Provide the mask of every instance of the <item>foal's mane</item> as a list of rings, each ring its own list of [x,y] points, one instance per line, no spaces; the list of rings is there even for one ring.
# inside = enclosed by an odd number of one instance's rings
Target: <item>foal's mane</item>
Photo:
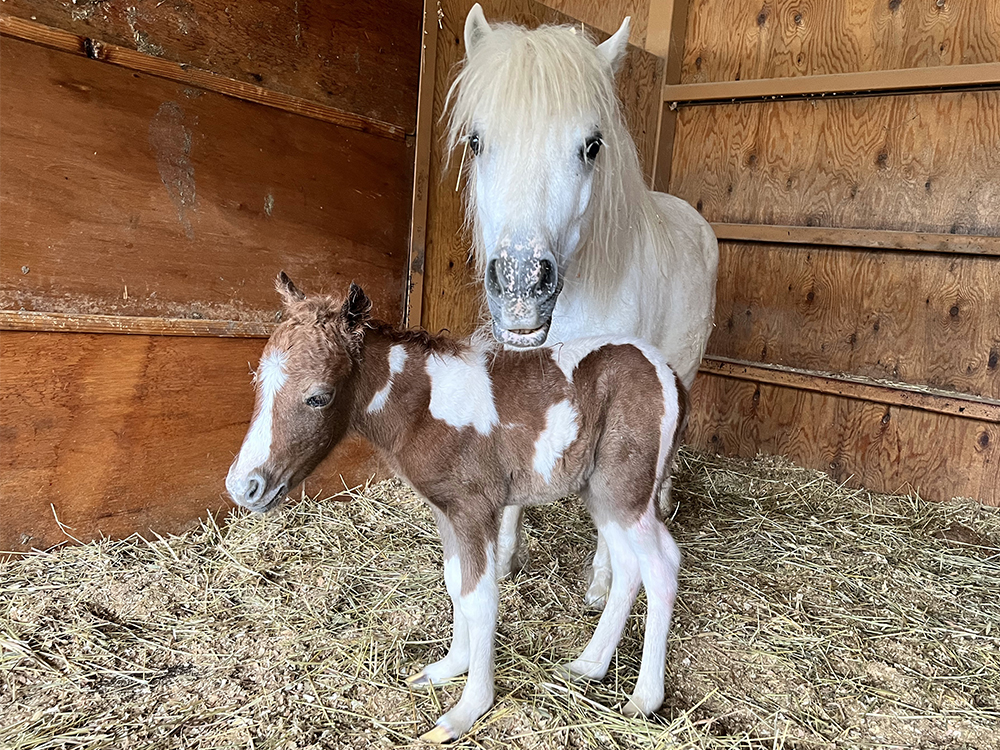
[[[482,36],[448,91],[445,108],[448,117],[447,144],[449,154],[462,145],[474,129],[503,130],[526,142],[544,132],[549,122],[596,110],[605,144],[596,162],[589,212],[574,261],[578,266],[565,276],[568,284],[579,274],[591,295],[604,292],[609,298],[594,300],[607,306],[624,270],[637,263],[657,262],[667,254],[658,244],[669,242],[664,232],[654,230],[660,219],[642,174],[634,142],[628,133],[615,87],[613,71],[587,35],[573,26],[544,26],[531,30],[509,24],[497,24]],[[476,219],[474,180],[466,179],[466,225],[471,228],[478,272],[485,272],[486,249]],[[640,248],[651,245],[653,258],[636,258]],[[475,169],[475,159],[469,159],[469,170]]]

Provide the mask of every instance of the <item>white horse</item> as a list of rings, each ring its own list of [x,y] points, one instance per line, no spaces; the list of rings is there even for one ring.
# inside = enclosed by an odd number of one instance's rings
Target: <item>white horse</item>
[[[466,61],[447,95],[449,152],[461,146],[469,151],[465,217],[472,230],[477,267],[483,281],[495,338],[509,348],[530,348],[590,335],[625,335],[647,340],[657,347],[688,388],[693,382],[713,325],[718,248],[711,226],[684,200],[646,189],[634,144],[625,127],[613,77],[626,52],[630,19],[608,40],[596,46],[574,26],[548,26],[531,30],[508,24],[489,26],[478,3],[469,12],[465,26]],[[497,567],[502,574],[524,564],[519,508],[507,509],[501,531]],[[587,602],[601,608],[610,589],[611,569],[607,546],[599,533]]]

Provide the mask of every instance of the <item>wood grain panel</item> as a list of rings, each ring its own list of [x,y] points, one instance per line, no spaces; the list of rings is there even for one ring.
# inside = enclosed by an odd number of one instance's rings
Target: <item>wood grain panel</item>
[[[409,133],[414,131],[422,6],[421,0],[390,0],[374,3],[358,0],[270,0],[266,2],[225,2],[217,0],[79,0],[72,3],[43,0],[8,0],[2,7],[6,13],[183,64],[404,127]]]
[[[463,215],[461,195],[454,190],[459,166],[457,158],[446,172],[442,137],[435,137],[431,153],[426,256],[421,319],[422,325],[430,330],[448,329],[457,334],[469,333],[480,319],[481,284],[474,277],[469,266],[469,241],[462,231]],[[630,131],[635,139],[645,173],[650,179],[654,166],[663,64],[658,58],[632,46],[619,74],[619,90]],[[473,0],[445,0],[441,3],[442,15],[438,39],[434,86],[434,122],[441,122],[445,97],[457,65],[464,56],[463,32],[465,17],[473,4]],[[531,0],[491,0],[482,3],[488,21],[507,21],[534,27],[543,23],[574,23],[574,20]],[[595,38],[606,38],[607,34],[594,32]]]
[[[747,244],[720,242],[720,265],[716,312],[717,325],[707,348],[710,355],[867,376],[1000,399],[1000,259],[928,254],[889,253],[833,248]]]
[[[978,2],[915,0],[871,2],[863,0],[690,0],[688,33],[684,59],[682,83],[725,81],[981,63],[1000,59],[1000,4],[990,0]]]
[[[55,523],[49,503],[79,540],[152,531],[162,534],[182,530],[207,511],[224,511],[234,506],[224,497],[224,477],[247,429],[253,404],[247,362],[257,362],[265,341],[54,333],[3,333],[0,338],[3,371],[0,383],[0,501],[4,509],[0,532],[0,550],[43,549],[66,539]],[[305,484],[309,493],[342,489],[341,472],[349,483],[363,482],[378,467],[367,444],[355,441],[334,453]]]
[[[958,497],[972,498],[989,505],[1000,505],[1000,425],[909,408],[883,405],[836,396],[726,378],[703,373],[695,382],[692,393],[693,406],[685,440],[695,447],[732,456],[753,457],[760,452],[784,456],[801,465],[826,471],[838,481],[883,492],[918,492],[925,500],[946,501]]]
[[[53,312],[268,321],[278,306],[271,280],[282,267],[306,289],[341,292],[352,279],[364,284],[384,317],[401,320],[412,180],[412,147],[399,142],[262,107],[6,38],[0,50],[0,116],[3,122],[3,148],[0,152],[0,199],[4,220],[0,266],[0,307]]]
[[[670,190],[698,207],[709,221],[995,235],[1000,231],[1000,91],[982,91],[834,100],[789,101],[685,107],[679,113]]]
[[[638,47],[645,47],[649,13],[653,0],[614,0],[610,2],[606,0],[544,0],[543,5],[558,11],[567,17],[576,20],[610,35],[618,30],[625,16],[631,16],[629,42]]]

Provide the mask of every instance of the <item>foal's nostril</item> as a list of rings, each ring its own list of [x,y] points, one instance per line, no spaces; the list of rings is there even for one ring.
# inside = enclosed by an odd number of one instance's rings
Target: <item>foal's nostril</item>
[[[256,499],[259,490],[261,485],[259,481],[255,479],[251,479],[248,484],[246,494],[247,499],[252,500]]]

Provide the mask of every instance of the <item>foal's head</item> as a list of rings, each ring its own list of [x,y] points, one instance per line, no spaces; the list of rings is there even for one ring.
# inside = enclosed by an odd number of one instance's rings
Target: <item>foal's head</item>
[[[237,504],[259,512],[270,510],[294,487],[306,477],[344,435],[348,427],[354,375],[361,352],[363,329],[369,318],[371,303],[359,286],[352,284],[346,300],[342,303],[326,296],[306,297],[282,271],[275,283],[283,301],[283,319],[267,343],[254,377],[256,400],[252,421],[240,451],[229,471],[226,482],[228,492]]]

